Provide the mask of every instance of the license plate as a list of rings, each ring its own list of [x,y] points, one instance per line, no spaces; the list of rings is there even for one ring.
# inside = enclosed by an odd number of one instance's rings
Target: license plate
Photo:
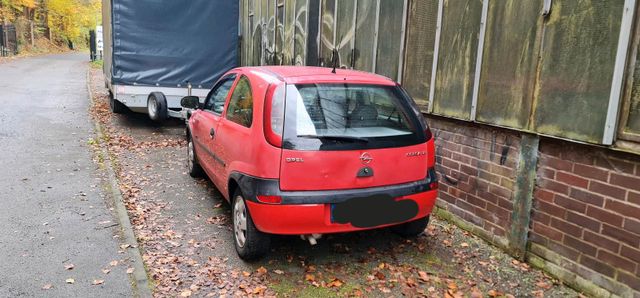
[[[349,199],[344,202],[333,204],[331,206],[331,221],[334,223],[345,224],[349,223],[355,227],[360,228],[368,228],[383,225],[403,222],[414,218],[418,213],[418,206],[416,202],[410,199],[398,200],[389,196],[381,195]]]

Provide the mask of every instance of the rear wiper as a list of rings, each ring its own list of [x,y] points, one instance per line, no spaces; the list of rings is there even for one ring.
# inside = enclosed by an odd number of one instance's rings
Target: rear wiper
[[[358,142],[362,142],[367,143],[368,139],[360,137],[351,136],[333,135],[298,135],[298,137],[303,138],[308,138],[319,139],[323,140],[324,139],[328,140],[345,141]]]

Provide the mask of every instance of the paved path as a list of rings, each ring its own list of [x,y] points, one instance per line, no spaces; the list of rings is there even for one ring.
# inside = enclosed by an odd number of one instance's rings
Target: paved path
[[[105,196],[100,170],[92,161],[92,150],[87,142],[94,136],[93,125],[88,115],[89,104],[86,78],[88,54],[64,54],[21,59],[0,64],[0,297],[31,296],[78,297],[109,297],[132,296],[131,283],[126,273],[126,255],[119,251],[119,230],[109,205],[111,199]],[[103,285],[92,285],[94,280],[104,280]],[[64,268],[69,264],[75,265],[71,271]],[[65,283],[70,278],[75,280],[74,284]],[[41,289],[50,283],[52,289]],[[119,265],[109,265],[116,259]]]

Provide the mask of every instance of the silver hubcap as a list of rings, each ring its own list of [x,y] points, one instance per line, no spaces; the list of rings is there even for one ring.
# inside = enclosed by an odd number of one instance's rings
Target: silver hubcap
[[[243,199],[241,196],[237,196],[235,200],[233,211],[234,221],[234,230],[236,241],[239,247],[244,247],[246,241],[247,225],[247,216],[246,207]]]
[[[189,139],[188,146],[188,166],[189,170],[193,169],[194,161],[195,163],[195,158],[193,148],[193,142],[190,140]]]
[[[157,106],[155,98],[151,98],[149,101],[148,105],[149,115],[154,116],[156,115],[157,111]]]

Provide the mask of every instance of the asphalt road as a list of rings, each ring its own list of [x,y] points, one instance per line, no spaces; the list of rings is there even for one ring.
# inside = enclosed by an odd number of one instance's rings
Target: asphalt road
[[[62,54],[20,59],[0,63],[0,297],[30,296],[67,297],[129,297],[133,295],[131,282],[126,272],[127,266],[126,255],[120,250],[119,229],[112,214],[104,188],[103,173],[92,160],[93,152],[88,143],[94,136],[94,129],[88,113],[89,105],[86,77],[88,64],[86,54]],[[92,285],[95,280],[105,280],[101,285]],[[73,283],[66,282],[72,277]]]

